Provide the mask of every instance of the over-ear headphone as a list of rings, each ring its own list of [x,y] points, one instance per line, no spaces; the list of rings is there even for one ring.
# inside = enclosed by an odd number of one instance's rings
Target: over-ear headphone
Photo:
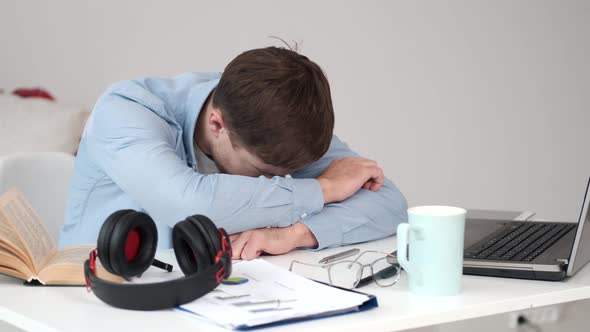
[[[222,280],[231,275],[231,247],[229,237],[223,228],[218,229],[210,219],[202,215],[191,216],[175,225],[172,230],[174,254],[185,277],[157,283],[116,283],[99,278],[96,274],[96,255],[106,271],[127,279],[140,275],[152,265],[171,271],[173,266],[154,259],[158,238],[156,225],[150,216],[145,213],[132,210],[120,210],[111,214],[105,221],[100,230],[97,242],[97,248],[92,251],[89,258],[84,264],[84,271],[88,290],[92,290],[99,299],[115,307],[137,310],[154,310],[173,307],[190,302],[206,294],[218,286]]]

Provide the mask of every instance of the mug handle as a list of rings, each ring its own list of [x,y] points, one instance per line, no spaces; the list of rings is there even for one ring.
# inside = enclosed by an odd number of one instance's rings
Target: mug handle
[[[400,223],[397,228],[397,258],[398,262],[409,275],[414,275],[419,280],[419,271],[408,261],[407,257],[408,239],[409,231],[417,232],[419,230],[414,227],[412,227],[407,223]]]

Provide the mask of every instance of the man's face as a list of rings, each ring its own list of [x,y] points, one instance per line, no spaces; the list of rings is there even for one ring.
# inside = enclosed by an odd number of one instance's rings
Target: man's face
[[[212,156],[220,171],[227,174],[241,175],[254,177],[263,176],[270,178],[274,176],[284,176],[294,171],[270,165],[263,162],[256,156],[245,149],[238,146],[234,147],[231,142],[227,131],[224,131],[216,142],[212,147]]]

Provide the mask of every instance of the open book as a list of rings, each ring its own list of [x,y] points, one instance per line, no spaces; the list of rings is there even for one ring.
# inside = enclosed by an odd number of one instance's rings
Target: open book
[[[68,247],[58,251],[56,242],[22,193],[15,189],[11,189],[0,196],[0,273],[22,279],[30,283],[35,280],[44,285],[85,285],[85,279],[83,269],[83,263],[88,258],[90,251],[97,245],[84,245]],[[100,266],[97,270],[98,277],[113,281],[122,281],[123,279],[109,273]]]

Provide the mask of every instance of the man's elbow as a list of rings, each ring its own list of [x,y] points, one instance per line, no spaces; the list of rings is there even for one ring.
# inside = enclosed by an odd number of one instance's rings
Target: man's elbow
[[[395,227],[401,223],[403,223],[407,222],[408,218],[407,211],[408,208],[407,201],[404,195],[400,192],[399,191],[399,195],[397,199],[395,205],[394,214]]]
[[[387,218],[389,225],[392,229],[392,234],[395,234],[397,227],[400,223],[405,223],[408,219],[407,211],[408,207],[407,200],[400,190],[392,184],[386,188],[383,196],[388,214]]]

